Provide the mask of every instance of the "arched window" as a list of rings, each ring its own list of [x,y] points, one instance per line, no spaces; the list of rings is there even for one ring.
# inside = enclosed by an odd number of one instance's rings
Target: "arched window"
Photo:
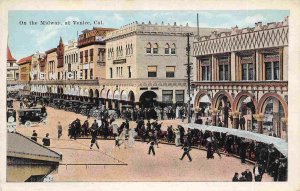
[[[128,55],[128,45],[126,45],[126,55]]]
[[[153,54],[158,54],[158,44],[156,42],[153,47]]]
[[[165,45],[165,54],[170,54],[170,47],[168,43]]]
[[[120,55],[123,56],[123,50],[121,45],[120,50]]]
[[[146,53],[149,54],[151,54],[151,47],[152,49],[150,41],[147,45],[146,49]]]
[[[133,46],[131,42],[130,49],[130,54],[133,54]]]
[[[175,55],[176,53],[176,46],[174,42],[171,47],[171,54]]]

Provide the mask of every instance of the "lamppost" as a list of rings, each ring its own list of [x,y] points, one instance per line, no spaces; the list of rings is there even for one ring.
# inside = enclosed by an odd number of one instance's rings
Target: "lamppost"
[[[191,72],[190,59],[190,43],[189,41],[190,33],[187,33],[187,45],[186,49],[187,53],[187,74],[188,80],[187,78],[188,82],[187,81],[188,85],[188,123],[191,123],[191,105],[190,103],[191,99],[191,95],[190,90],[191,92],[190,76]]]

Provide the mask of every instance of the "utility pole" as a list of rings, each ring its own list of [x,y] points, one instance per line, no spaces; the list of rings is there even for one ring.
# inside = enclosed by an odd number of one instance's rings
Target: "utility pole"
[[[189,32],[187,35],[187,49],[186,47],[187,55],[187,68],[188,84],[188,123],[191,123],[191,106],[190,102],[191,100],[190,89],[191,91],[190,80],[191,71],[190,60],[190,44],[189,40],[190,34]]]

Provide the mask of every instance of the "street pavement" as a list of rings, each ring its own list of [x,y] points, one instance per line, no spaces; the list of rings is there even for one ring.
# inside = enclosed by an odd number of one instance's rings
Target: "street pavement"
[[[42,144],[41,140],[47,132],[50,134],[51,142],[50,148],[64,156],[57,171],[52,174],[55,182],[64,181],[230,181],[236,171],[240,174],[248,167],[252,171],[253,165],[249,164],[241,164],[240,160],[236,158],[223,155],[221,159],[215,154],[215,159],[206,160],[206,151],[195,149],[190,150],[193,161],[191,162],[186,158],[179,160],[183,153],[182,149],[173,145],[159,144],[159,148],[155,148],[156,155],[148,155],[149,144],[136,141],[133,148],[125,148],[122,144],[119,149],[114,146],[114,140],[98,140],[100,148],[99,151],[95,145],[90,150],[90,139],[84,139],[70,140],[67,135],[68,129],[68,124],[77,118],[83,122],[87,118],[82,115],[55,109],[47,107],[48,116],[46,125],[41,124],[30,127],[21,126],[17,125],[17,132],[29,137],[35,129],[39,137],[38,142]],[[176,126],[182,123],[180,120],[164,120],[161,128],[165,129],[171,124]],[[63,127],[63,135],[58,141],[57,136],[57,122],[60,121]],[[265,174],[262,181],[272,181],[271,177]],[[135,122],[130,122],[130,128],[135,128]],[[14,107],[18,109],[19,103],[15,101]],[[89,121],[90,125],[93,123],[92,117]],[[116,121],[120,124],[123,120],[119,119]]]

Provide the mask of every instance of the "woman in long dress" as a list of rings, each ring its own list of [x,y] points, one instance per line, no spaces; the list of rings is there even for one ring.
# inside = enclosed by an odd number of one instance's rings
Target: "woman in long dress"
[[[176,129],[175,132],[175,145],[178,146],[180,145],[180,133],[178,129]]]
[[[134,129],[130,129],[129,134],[128,141],[128,145],[131,149],[134,145],[135,143],[134,137],[135,137],[137,133],[136,132]]]

